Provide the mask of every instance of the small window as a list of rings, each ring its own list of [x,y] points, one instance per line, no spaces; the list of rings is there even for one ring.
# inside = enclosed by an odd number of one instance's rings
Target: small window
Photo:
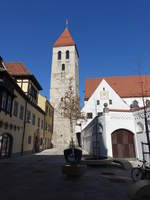
[[[146,106],[150,106],[150,100],[147,99],[146,102]]]
[[[7,112],[10,113],[11,111],[11,104],[12,100],[10,96],[8,96],[7,107]]]
[[[31,144],[32,138],[31,136],[28,136],[28,144]]]
[[[14,108],[13,115],[17,117],[18,115],[18,102],[16,101],[14,101]]]
[[[61,97],[61,101],[63,101],[63,97]]]
[[[21,105],[20,108],[20,112],[19,117],[22,121],[23,120],[24,108],[25,107]]]
[[[30,96],[34,98],[36,101],[37,97],[37,92],[35,88],[31,85],[29,91]]]
[[[61,60],[61,51],[59,51],[58,54],[58,60]]]
[[[103,91],[105,91],[105,88],[103,86]]]
[[[97,105],[100,105],[100,100],[97,100]]]
[[[136,131],[138,134],[141,133],[143,133],[144,129],[144,126],[141,122],[137,122]]]
[[[137,100],[134,100],[132,104],[129,106],[134,109],[139,108],[139,105]]]
[[[62,71],[65,71],[65,64],[62,64]]]
[[[69,59],[69,51],[67,49],[66,54],[66,59]]]
[[[92,119],[92,113],[87,113],[87,117],[88,119]]]
[[[4,92],[2,96],[2,105],[1,106],[4,111],[6,108],[7,98],[7,94]]]
[[[40,118],[38,118],[38,128],[40,128]]]
[[[35,125],[35,114],[32,114],[32,125]]]
[[[43,119],[41,122],[41,129],[43,129]]]
[[[31,113],[28,109],[26,116],[26,119],[27,123],[30,123],[31,117]]]
[[[112,105],[112,101],[113,100],[109,99],[109,104]]]

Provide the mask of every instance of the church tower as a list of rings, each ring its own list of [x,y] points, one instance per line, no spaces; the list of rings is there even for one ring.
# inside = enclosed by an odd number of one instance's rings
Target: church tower
[[[66,27],[64,31],[56,41],[53,46],[52,59],[51,73],[50,94],[50,101],[54,108],[54,119],[53,136],[52,141],[55,147],[59,148],[62,150],[67,147],[68,147],[71,139],[70,130],[70,126],[69,119],[63,117],[60,113],[61,113],[59,109],[60,102],[64,96],[66,91],[67,91],[69,84],[69,79],[72,78],[72,84],[74,92],[75,95],[79,95],[79,88],[78,67],[78,59],[79,57],[77,48],[75,42],[72,37],[68,29],[68,27]],[[75,139],[75,134],[74,136],[74,141]]]

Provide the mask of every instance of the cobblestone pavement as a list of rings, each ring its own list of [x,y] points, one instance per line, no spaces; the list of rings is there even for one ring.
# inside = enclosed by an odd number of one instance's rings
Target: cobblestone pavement
[[[130,171],[124,170],[118,168],[108,167],[87,167],[86,173],[82,177],[76,178],[69,178],[65,176],[62,172],[62,167],[64,163],[63,155],[51,155],[56,154],[56,150],[47,150],[37,155],[26,156],[14,159],[6,160],[0,160],[0,198],[3,200],[28,200],[32,199],[41,200],[57,200],[61,199],[70,200],[113,200],[111,199],[120,200],[128,200],[128,188],[132,182],[130,178]]]

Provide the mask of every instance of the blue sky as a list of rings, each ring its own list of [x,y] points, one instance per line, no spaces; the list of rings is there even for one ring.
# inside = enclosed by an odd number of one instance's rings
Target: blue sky
[[[144,74],[150,74],[150,0],[64,0],[0,0],[0,54],[6,61],[22,61],[27,67],[37,78],[44,89],[42,94],[49,98],[49,90],[51,62],[52,45],[65,28],[65,19],[68,18],[69,22],[69,29],[77,45],[80,57],[79,58],[80,92],[83,103],[84,91],[84,87],[85,79],[89,77],[109,76],[128,75],[133,75],[138,74],[138,64],[142,64],[141,72]]]

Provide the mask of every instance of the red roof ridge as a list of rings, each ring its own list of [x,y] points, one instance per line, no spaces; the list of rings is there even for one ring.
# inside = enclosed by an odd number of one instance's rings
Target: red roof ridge
[[[140,82],[142,81],[144,84],[144,88],[143,95],[146,96],[150,96],[150,75],[140,75],[142,76],[136,75],[129,75],[127,76],[118,76],[106,77],[88,78],[85,81],[85,100],[87,101],[96,89],[103,79],[113,88],[120,97],[138,97],[142,96],[142,91]]]
[[[138,78],[142,77],[146,77],[150,76],[150,75],[129,75],[125,76],[109,76],[99,77],[95,77],[91,78],[93,77],[87,78],[85,79],[87,80],[92,79],[96,80],[95,79],[101,80],[99,79],[103,79],[112,78],[110,79],[115,78],[121,78],[125,77],[123,78],[130,77],[138,77]]]
[[[59,37],[54,44],[53,47],[68,46],[75,46],[75,42],[72,37],[68,29],[68,27],[66,27],[64,31]]]
[[[31,75],[31,73],[29,71],[22,62],[6,62],[4,63],[8,72],[12,75]]]

